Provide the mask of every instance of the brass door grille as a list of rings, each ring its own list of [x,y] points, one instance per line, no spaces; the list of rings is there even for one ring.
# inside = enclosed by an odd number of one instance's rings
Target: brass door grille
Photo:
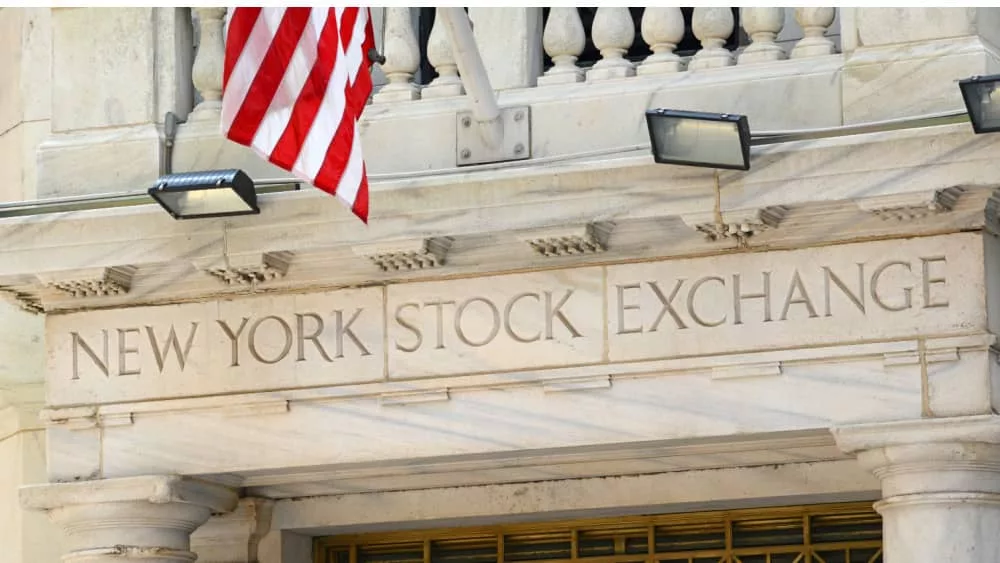
[[[558,522],[349,535],[317,538],[314,547],[315,563],[882,563],[882,537],[881,518],[868,503],[835,504],[567,521]]]

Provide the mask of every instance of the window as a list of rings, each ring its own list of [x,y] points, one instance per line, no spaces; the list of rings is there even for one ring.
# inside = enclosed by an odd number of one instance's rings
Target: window
[[[882,519],[868,503],[837,504],[631,517],[502,526],[415,531],[317,538],[315,545],[315,563],[640,563],[882,563]]]

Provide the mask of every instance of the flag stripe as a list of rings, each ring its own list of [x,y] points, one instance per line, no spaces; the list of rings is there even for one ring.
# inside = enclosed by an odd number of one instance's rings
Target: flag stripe
[[[287,126],[275,146],[270,158],[271,162],[285,169],[291,170],[294,165],[300,149],[313,123],[325,94],[332,70],[338,59],[337,45],[339,41],[336,19],[332,9],[324,11],[331,17],[326,17],[319,35],[316,61],[301,94],[296,101]]]
[[[236,52],[233,56],[236,60],[228,82],[224,88],[221,121],[223,132],[227,134],[232,124],[233,119],[243,103],[250,87],[257,73],[261,61],[269,48],[273,31],[279,24],[284,14],[284,8],[260,9],[260,14],[256,19],[242,51]],[[236,47],[227,44],[226,52],[234,51]],[[237,13],[245,8],[236,8]],[[234,19],[238,16],[234,14]]]
[[[287,8],[253,79],[241,106],[237,112],[230,127],[230,139],[242,144],[250,144],[271,104],[274,97],[288,69],[292,57],[298,49],[298,43],[308,21],[310,8]]]
[[[303,89],[307,86],[309,78],[318,56],[318,39],[326,20],[326,10],[310,10],[311,14],[300,38],[300,48],[295,50],[291,58],[288,68],[254,137],[254,144],[265,154],[272,154],[277,143],[288,125],[297,100],[302,97]]]
[[[224,134],[236,142],[251,147],[256,153],[343,201],[357,216],[367,223],[369,208],[369,190],[358,121],[372,89],[367,53],[374,45],[370,13],[368,8],[235,8],[231,14],[227,36],[221,125]]]
[[[250,37],[251,32],[261,12],[261,8],[248,8],[236,10],[230,18],[226,32],[227,47],[225,53],[223,87],[227,84],[238,59]]]
[[[328,149],[323,165],[317,173],[317,181],[332,184],[335,188],[334,192],[349,205],[353,203],[358,191],[362,172],[360,145],[353,142],[358,131],[356,124],[342,121]],[[360,50],[363,39],[364,20],[358,17],[358,10],[347,8],[341,20],[341,44],[344,49],[345,65],[350,75],[349,83],[345,85],[346,111],[357,111],[359,92],[356,88],[357,71],[361,64]]]

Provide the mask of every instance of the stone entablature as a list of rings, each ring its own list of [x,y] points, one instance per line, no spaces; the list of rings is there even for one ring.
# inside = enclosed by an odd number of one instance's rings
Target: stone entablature
[[[259,296],[217,302],[85,312],[51,316],[46,324],[49,349],[48,400],[51,406],[119,402],[226,393],[529,370],[607,365],[646,360],[667,360],[908,338],[974,334],[986,331],[984,249],[980,234],[954,235],[821,248],[567,269],[445,281],[410,283],[296,295]],[[780,369],[755,366],[750,374],[780,373]],[[719,371],[719,378],[740,376],[731,369]],[[906,363],[905,358],[892,356],[885,363]]]
[[[260,196],[261,216],[177,222],[154,205],[69,214],[54,221],[45,216],[0,219],[0,295],[34,311],[54,312],[205,300],[258,292],[295,292],[457,276],[479,276],[514,271],[693,256],[757,249],[789,249],[878,238],[916,236],[996,227],[989,201],[995,187],[982,179],[1000,145],[996,136],[974,136],[965,124],[769,147],[760,164],[746,172],[714,171],[655,165],[648,154],[571,161],[557,167],[532,164],[402,179],[372,180],[373,193],[383,194],[369,226],[364,228],[334,200],[315,190]],[[66,292],[61,287],[89,287],[112,272],[129,272],[127,289]]]

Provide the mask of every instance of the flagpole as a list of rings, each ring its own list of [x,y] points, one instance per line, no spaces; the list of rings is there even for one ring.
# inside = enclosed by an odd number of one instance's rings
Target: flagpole
[[[480,132],[486,145],[495,148],[501,146],[503,139],[503,125],[498,104],[479,51],[474,38],[467,14],[463,8],[454,8],[438,7],[436,11],[436,17],[441,18],[450,37],[460,77],[472,104],[472,113],[479,126]]]

